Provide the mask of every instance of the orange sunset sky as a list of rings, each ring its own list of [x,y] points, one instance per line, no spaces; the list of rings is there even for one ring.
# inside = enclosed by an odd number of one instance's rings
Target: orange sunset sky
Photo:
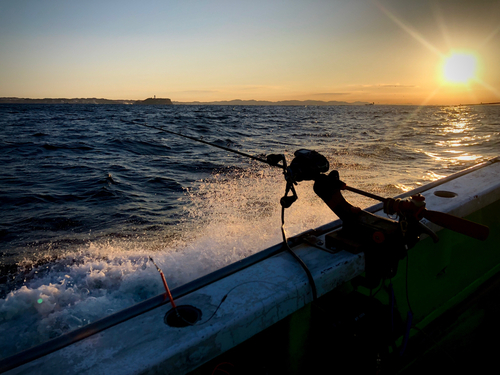
[[[500,101],[500,0],[420,0],[416,1],[386,0],[256,0],[140,1],[0,0],[0,97],[142,99],[153,96],[170,98],[174,101],[208,101],[242,99],[271,100],[313,100],[362,101],[380,104],[458,104]]]

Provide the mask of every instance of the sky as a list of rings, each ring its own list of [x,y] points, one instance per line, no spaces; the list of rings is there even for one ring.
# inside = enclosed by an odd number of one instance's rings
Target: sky
[[[379,104],[450,105],[500,101],[500,0],[250,0],[246,1],[232,0],[140,0],[0,0],[0,97],[144,99],[155,96],[182,102],[250,99],[275,101],[286,100],[361,101]],[[447,58],[458,55],[467,56],[475,65],[466,79],[450,78],[445,69]]]

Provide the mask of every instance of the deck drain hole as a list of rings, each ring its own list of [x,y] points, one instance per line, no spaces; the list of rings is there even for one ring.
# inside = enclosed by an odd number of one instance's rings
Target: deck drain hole
[[[193,306],[187,305],[181,305],[170,310],[165,314],[164,319],[164,323],[171,327],[179,328],[193,325],[201,319],[202,313],[199,309]]]
[[[453,193],[455,192],[445,191],[435,191],[434,194],[435,195],[442,198],[452,198],[457,196],[459,194]]]

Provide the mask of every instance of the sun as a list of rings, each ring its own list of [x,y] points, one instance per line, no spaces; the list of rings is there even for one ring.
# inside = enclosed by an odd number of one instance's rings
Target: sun
[[[475,55],[471,53],[459,53],[455,52],[445,58],[442,67],[442,72],[444,80],[449,83],[462,84],[469,83],[472,79],[476,78],[477,66],[477,59]]]

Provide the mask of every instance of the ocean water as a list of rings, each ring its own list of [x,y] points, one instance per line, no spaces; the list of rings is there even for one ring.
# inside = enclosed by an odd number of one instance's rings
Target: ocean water
[[[281,241],[279,200],[286,185],[280,170],[234,154],[141,125],[153,125],[261,157],[271,153],[284,153],[290,162],[294,151],[301,148],[313,149],[325,155],[347,184],[384,196],[393,196],[491,158],[500,155],[500,106],[421,107],[413,106],[332,106],[326,107],[188,106],[56,105],[0,105],[0,338],[0,358],[6,357],[163,292],[161,279],[149,256],[161,267],[170,286],[174,288]],[[286,212],[286,233],[293,235],[332,221],[336,217],[313,192],[311,182],[301,182],[296,189],[300,199]],[[346,192],[351,203],[366,207],[378,202]]]

